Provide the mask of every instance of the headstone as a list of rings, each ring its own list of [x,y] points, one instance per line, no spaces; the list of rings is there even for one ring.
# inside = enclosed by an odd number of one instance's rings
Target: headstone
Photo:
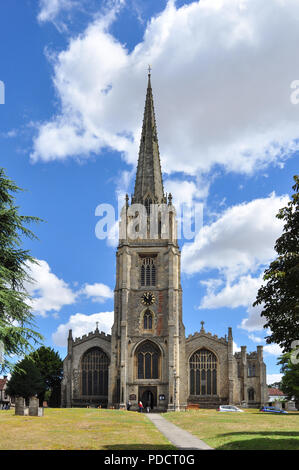
[[[25,399],[22,397],[16,397],[15,402],[15,415],[25,416],[24,415],[25,403]]]
[[[29,403],[29,415],[32,416],[38,416],[39,404],[39,399],[36,397],[31,397]]]

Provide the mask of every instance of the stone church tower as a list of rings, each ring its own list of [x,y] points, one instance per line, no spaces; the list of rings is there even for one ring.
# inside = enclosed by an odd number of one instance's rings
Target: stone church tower
[[[150,73],[149,75],[134,194],[130,206],[127,198],[120,225],[120,238],[116,256],[115,319],[112,331],[109,403],[119,403],[121,407],[125,407],[126,402],[139,400],[159,409],[178,409],[186,404],[185,332],[182,320],[182,291],[180,277],[180,252],[177,241],[176,218],[170,195],[167,200],[164,194]],[[139,208],[142,220],[136,219],[136,212]]]
[[[250,407],[258,407],[267,402],[266,366],[263,360],[263,346],[258,346],[257,351],[247,354],[245,345],[241,347],[241,352],[233,353],[233,340],[232,329],[228,327],[228,334],[221,338],[206,331],[202,321],[200,331],[186,337],[182,318],[181,255],[177,241],[177,222],[171,194],[167,197],[164,192],[161,168],[150,73],[149,74],[134,193],[130,202],[127,195],[121,216],[119,242],[116,254],[116,281],[114,299],[114,321],[111,336],[99,331],[97,326],[95,331],[74,340],[70,329],[68,339],[68,353],[64,361],[64,375],[62,383],[62,406],[84,406],[88,405],[124,408],[130,399],[133,410],[137,409],[139,400],[156,411],[185,409],[187,405],[204,408],[214,408],[222,404],[243,404]]]

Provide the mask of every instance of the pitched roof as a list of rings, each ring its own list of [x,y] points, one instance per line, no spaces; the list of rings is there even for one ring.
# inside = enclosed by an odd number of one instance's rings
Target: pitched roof
[[[7,378],[2,378],[4,379],[0,379],[0,391],[3,390],[8,380]]]
[[[151,76],[149,72],[148,77],[148,83],[145,106],[140,146],[134,193],[133,200],[134,203],[144,203],[145,196],[149,193],[154,199],[151,203],[159,203],[166,202],[165,200],[162,176],[158,141],[153,99],[151,83]]]
[[[268,395],[273,396],[285,396],[285,394],[280,390],[276,388],[268,388]]]

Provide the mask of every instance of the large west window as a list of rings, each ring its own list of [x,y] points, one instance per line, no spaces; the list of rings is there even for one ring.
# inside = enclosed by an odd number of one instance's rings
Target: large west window
[[[189,362],[190,384],[190,395],[217,395],[217,359],[214,353],[208,350],[204,349],[200,349],[194,353],[191,357]]]
[[[81,383],[82,395],[87,396],[108,396],[108,373],[109,359],[105,352],[99,348],[95,347],[88,350],[84,355],[82,359],[81,366]]]
[[[137,379],[158,379],[160,376],[160,350],[155,344],[150,341],[145,341],[138,347],[136,351],[137,373]]]

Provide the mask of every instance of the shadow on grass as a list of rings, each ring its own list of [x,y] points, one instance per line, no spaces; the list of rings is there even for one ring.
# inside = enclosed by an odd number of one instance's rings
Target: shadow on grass
[[[105,450],[147,450],[151,451],[160,450],[174,450],[178,449],[174,446],[170,445],[158,445],[142,444],[120,444],[118,445],[107,445],[102,449]]]
[[[217,450],[299,450],[299,432],[270,431],[271,432],[235,432],[223,434],[222,433],[221,437],[228,436],[232,437],[237,436],[262,436],[249,439],[243,439],[231,441],[225,444],[216,447]]]

